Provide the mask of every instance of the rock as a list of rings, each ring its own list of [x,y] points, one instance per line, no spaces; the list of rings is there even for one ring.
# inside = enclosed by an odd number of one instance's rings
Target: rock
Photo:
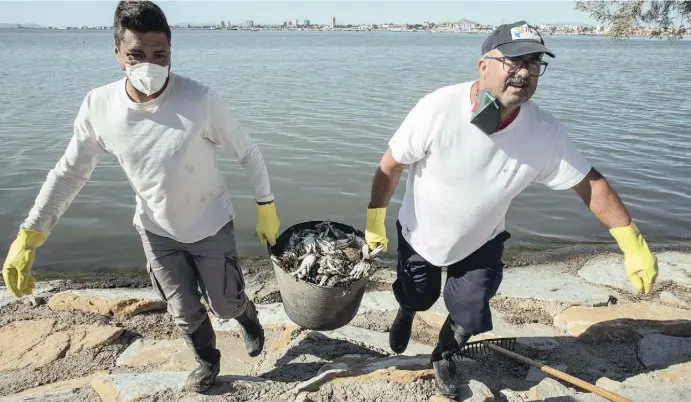
[[[683,337],[675,337],[658,334],[645,335],[639,342],[638,355],[642,363],[648,368],[661,368],[669,366],[671,364],[685,362],[691,359],[691,338]]]
[[[624,380],[623,385],[627,387],[636,387],[641,388],[658,386],[662,384],[691,384],[691,361],[683,363],[676,364],[660,370],[642,373]]]
[[[22,299],[24,303],[31,306],[32,307],[37,307],[46,303],[45,299],[43,297],[37,296],[28,296]]]
[[[138,338],[133,342],[117,357],[116,366],[126,366],[137,367],[156,366],[168,363],[174,355],[186,347],[186,343],[183,339],[165,340],[155,340]]]
[[[559,271],[555,268],[548,265],[523,268],[518,268],[505,271],[502,283],[498,291],[497,296],[520,298],[528,298],[574,305],[597,306],[607,306],[611,293],[590,284],[579,278]]]
[[[155,367],[157,371],[188,371],[194,369],[197,365],[192,352],[183,339],[167,340],[152,340],[140,338],[134,341],[116,360],[116,366],[143,367]],[[244,374],[248,372],[257,358],[250,357],[246,352],[243,341],[240,337],[228,336],[217,336],[216,346],[221,353],[221,374]]]
[[[526,376],[526,381],[538,383],[544,379],[549,377],[549,375],[541,370],[535,367],[530,367],[530,368]],[[565,373],[568,369],[568,366],[565,364],[555,364],[550,366]],[[547,362],[542,361],[541,364],[547,364]]]
[[[542,400],[547,398],[571,395],[576,394],[576,391],[567,387],[556,380],[552,378],[545,378],[535,386],[529,389],[527,395],[533,400]]]
[[[51,297],[48,302],[48,306],[54,310],[79,310],[87,312],[116,318],[123,320],[130,318],[139,313],[166,309],[166,302],[161,299],[150,289],[120,288],[122,289],[96,289],[72,290],[61,292]]]
[[[41,297],[45,297],[59,285],[60,285],[62,281],[51,281],[47,282],[37,282],[35,286],[33,294],[22,298],[17,298],[7,290],[6,286],[0,286],[0,308],[5,306],[16,301],[23,300],[28,303],[31,303],[31,299]],[[4,283],[1,280],[0,283]]]
[[[631,330],[639,332],[652,331],[661,332],[670,335],[691,336],[691,311],[645,302],[638,302],[598,308],[575,306],[569,308],[554,318],[554,326],[567,331],[574,336],[580,336],[586,332],[606,332],[616,330]]]
[[[618,381],[613,380],[606,377],[602,377],[596,381],[595,385],[606,390],[611,392],[615,392],[622,388],[626,387],[625,386],[624,384]]]
[[[371,330],[350,326],[348,325],[333,331],[315,331],[334,339],[339,339],[346,340],[352,343],[361,345],[369,349],[388,354],[392,352],[389,345],[388,334]],[[407,349],[400,355],[405,356],[430,355],[433,349],[433,346],[423,344],[410,340]]]
[[[433,396],[427,401],[430,402],[453,402],[453,400],[447,398],[442,396]]]
[[[559,346],[559,337],[563,337],[566,333],[554,327],[542,324],[534,323],[518,325],[510,325],[504,318],[503,314],[495,309],[491,309],[492,314],[493,328],[491,331],[474,336],[469,340],[472,342],[487,339],[507,337],[517,337],[516,342],[529,347],[541,350],[551,350]],[[442,314],[432,311],[426,311],[418,314],[421,320],[438,331],[446,318],[446,313]]]
[[[417,380],[434,378],[434,372],[428,369],[429,361],[429,356],[417,357],[399,356],[379,358],[347,355],[323,366],[319,371],[316,376],[309,380],[299,383],[295,388],[293,392],[316,391],[322,384],[339,379],[335,382],[361,381],[365,380],[380,379],[402,383],[409,383]]]
[[[13,370],[28,368],[38,368],[63,357],[68,353],[74,353],[86,349],[94,348],[109,344],[119,337],[123,329],[110,326],[98,325],[79,325],[61,330],[54,319],[41,319],[39,320],[15,321],[1,328],[0,335],[0,371]]]
[[[483,383],[475,380],[470,380],[468,384],[461,387],[461,391],[459,394],[459,400],[466,402],[494,402],[494,396],[490,389]]]
[[[103,402],[130,402],[159,392],[171,390],[175,391],[179,391],[189,373],[187,372],[151,372],[149,373],[134,373],[101,375],[94,378],[91,384]],[[222,375],[217,378],[216,383],[220,384],[239,381],[245,381],[260,382],[265,380],[255,377]]]
[[[582,278],[590,282],[609,286],[633,293],[636,292],[626,277],[623,262],[623,256],[619,254],[609,254],[596,257],[590,260],[579,270],[578,275]],[[661,282],[670,281],[682,286],[691,287],[691,257],[687,254],[676,252],[664,252],[657,253],[659,273],[656,282]]]
[[[677,297],[669,291],[662,291],[659,295],[661,301],[675,307],[684,308],[688,308],[689,304]]]
[[[313,402],[312,399],[309,398],[308,393],[304,392],[300,392],[302,393],[298,393],[298,394],[293,402]]]
[[[23,391],[19,393],[4,398],[0,398],[0,402],[69,402],[74,400],[74,394],[81,388],[89,385],[94,376],[88,376],[52,383]]]
[[[265,327],[270,327],[283,326],[292,322],[285,312],[284,308],[282,303],[272,303],[270,304],[262,304],[256,305],[260,322]],[[216,331],[235,331],[239,329],[239,325],[236,319],[220,319],[211,315],[212,325]]]
[[[526,391],[519,392],[508,389],[504,389],[499,391],[500,396],[501,400],[505,400],[507,402],[523,402],[528,400],[528,396]]]
[[[623,388],[617,391],[616,394],[629,399],[634,402],[650,402],[654,401],[685,402],[691,402],[691,385],[685,384],[683,385],[661,386],[646,388]],[[544,402],[607,402],[604,398],[592,393],[581,393],[562,397],[553,397],[544,399]]]

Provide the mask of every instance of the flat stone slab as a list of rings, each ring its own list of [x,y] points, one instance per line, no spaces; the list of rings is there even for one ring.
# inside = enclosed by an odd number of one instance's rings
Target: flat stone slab
[[[353,381],[380,379],[405,383],[409,383],[420,379],[433,378],[434,374],[429,368],[429,356],[418,357],[398,356],[379,358],[347,355],[336,360],[332,363],[324,365],[312,379],[302,382],[295,387],[294,392],[315,391],[323,384],[337,378],[342,380]]]
[[[392,292],[388,291],[374,291],[365,293],[358,311],[358,315],[370,313],[389,312],[398,310],[398,304]],[[285,311],[283,303],[272,303],[270,304],[262,304],[256,305],[260,322],[266,326],[274,326],[294,324]],[[212,317],[213,327],[218,331],[233,331],[239,328],[237,321],[233,319],[228,320]],[[441,296],[429,311],[445,315],[447,314],[443,299]]]
[[[594,306],[604,306],[608,304],[611,293],[593,285],[589,284],[582,279],[559,271],[555,268],[548,265],[541,265],[524,268],[518,268],[505,271],[502,283],[498,291],[497,296],[520,298],[526,298],[577,305]]]
[[[559,346],[559,338],[567,335],[565,331],[559,329],[552,326],[537,323],[533,323],[518,325],[511,325],[504,319],[503,314],[492,307],[493,330],[473,337],[469,341],[475,341],[493,338],[512,337],[517,337],[516,342],[532,348],[543,350],[551,350]],[[428,325],[439,331],[447,315],[447,312],[441,313],[431,310],[417,314]]]
[[[160,392],[170,390],[179,391],[190,372],[152,372],[150,373],[138,373],[116,374],[104,375],[98,376],[92,381],[91,385],[98,394],[102,402],[128,402]],[[241,376],[222,375],[217,378],[216,382],[220,384],[239,381],[261,382],[266,381],[257,377]]]
[[[16,297],[4,286],[0,286],[0,308],[5,306],[16,301],[22,300],[26,298],[35,297],[45,297],[62,281],[51,281],[47,282],[37,282],[34,289],[32,295],[21,298]]]
[[[73,401],[75,397],[74,394],[81,388],[89,385],[95,376],[89,376],[52,383],[23,391],[19,393],[5,397],[0,398],[0,402],[66,402]]]
[[[631,285],[626,276],[623,261],[623,256],[619,254],[609,254],[596,257],[590,260],[579,270],[578,275],[589,282],[610,286],[619,289],[636,294],[636,290]],[[671,281],[679,285],[691,288],[691,255],[678,252],[663,252],[657,253],[659,273],[658,274],[657,282]]]
[[[642,363],[648,368],[663,368],[675,363],[681,363],[691,360],[691,337],[675,337],[658,334],[650,334],[645,336],[639,341],[638,356]]]
[[[660,386],[645,388],[622,388],[614,393],[629,399],[634,402],[651,402],[655,401],[684,402],[691,402],[691,385],[680,385]],[[558,397],[544,399],[544,402],[607,402],[607,399],[591,393],[579,393],[573,395]]]
[[[55,319],[38,319],[36,320],[24,320],[12,322],[0,328],[0,371],[17,370],[27,368],[39,368],[59,359],[68,354],[75,353],[82,350],[96,348],[110,344],[122,334],[123,328],[98,324],[84,325],[76,325],[69,327],[60,326]]]
[[[282,303],[272,303],[270,304],[262,304],[256,305],[258,316],[262,326],[276,326],[290,324],[292,322],[285,312],[284,308]],[[224,319],[220,319],[211,315],[212,325],[216,331],[234,331],[240,329],[237,320],[233,319],[228,320]]]
[[[94,289],[72,290],[57,293],[49,299],[48,306],[54,310],[78,310],[106,316],[112,316],[122,319],[127,319],[139,313],[166,309],[166,302],[159,297],[151,288],[117,288],[115,289]]]
[[[626,329],[641,333],[652,332],[659,332],[667,335],[684,336],[691,336],[691,311],[653,303],[640,302],[623,304],[605,307],[588,307],[578,306],[570,307],[554,318],[554,326],[563,330],[574,336],[579,336],[588,331],[608,331]]]
[[[384,353],[392,353],[389,344],[389,334],[348,325],[333,331],[315,331],[332,338],[345,340],[362,345],[370,349]],[[428,355],[433,351],[433,346],[423,344],[410,340],[407,349],[401,355],[405,356]]]
[[[165,340],[140,339],[134,341],[123,353],[119,355],[116,361],[116,366],[145,367],[156,367],[156,371],[181,371],[194,369],[197,365],[191,350],[183,339]],[[220,370],[221,374],[246,374],[259,357],[252,358],[246,352],[243,340],[239,337],[224,337],[218,336],[216,342],[216,347],[220,350],[222,358]]]
[[[623,385],[627,387],[641,388],[658,386],[664,384],[691,384],[691,361],[672,365],[663,369],[639,374],[623,381]]]

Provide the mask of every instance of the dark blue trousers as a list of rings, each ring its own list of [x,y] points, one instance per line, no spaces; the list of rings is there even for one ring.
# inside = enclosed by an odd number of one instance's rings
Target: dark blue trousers
[[[504,264],[502,262],[504,244],[511,236],[508,232],[504,231],[464,259],[447,267],[447,278],[443,290],[444,301],[450,316],[457,325],[474,335],[492,330],[492,318],[488,301],[496,294],[502,280]],[[417,311],[426,311],[436,302],[441,293],[441,285],[442,269],[428,262],[415,252],[401,234],[401,225],[397,221],[398,247],[397,278],[393,285],[394,294],[399,304],[406,309]]]

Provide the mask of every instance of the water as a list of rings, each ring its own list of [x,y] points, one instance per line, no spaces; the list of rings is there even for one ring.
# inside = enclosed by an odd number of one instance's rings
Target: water
[[[176,72],[200,80],[221,93],[265,155],[283,229],[301,221],[327,218],[363,228],[372,176],[389,139],[411,107],[423,95],[439,87],[474,78],[483,36],[443,33],[174,31],[172,68]],[[649,242],[658,244],[688,239],[691,222],[691,100],[691,73],[688,60],[691,40],[673,45],[666,41],[634,39],[624,43],[603,43],[602,38],[549,36],[546,44],[556,53],[534,99],[566,123],[575,142],[618,191]],[[109,31],[0,30],[0,139],[3,148],[0,163],[0,245],[9,245],[31,206],[49,169],[54,166],[71,137],[72,121],[88,89],[121,78]],[[35,267],[65,270],[139,268],[145,262],[138,236],[131,225],[135,197],[114,157],[104,158],[38,254]],[[608,233],[571,190],[556,192],[534,185],[515,200],[508,214],[509,246],[611,241]],[[242,255],[265,253],[254,235],[255,218],[249,183],[235,160],[222,153],[222,166],[237,214],[237,238]],[[402,181],[392,201],[387,223],[392,247],[389,254],[395,253],[395,216],[405,187]]]

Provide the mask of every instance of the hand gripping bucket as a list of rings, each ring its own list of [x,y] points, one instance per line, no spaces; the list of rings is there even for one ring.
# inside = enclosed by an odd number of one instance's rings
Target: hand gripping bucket
[[[346,325],[356,316],[368,282],[368,277],[364,277],[350,284],[349,288],[337,287],[326,287],[302,281],[289,275],[279,266],[272,261],[285,311],[289,318],[296,324],[306,329],[326,331],[334,330]],[[277,239],[275,245],[269,247],[269,252],[275,256],[280,256],[283,252],[290,237],[297,231],[305,229],[314,229],[321,221],[310,221],[297,224],[285,230]],[[350,226],[335,222],[330,222],[332,226],[346,233],[350,233],[364,237],[362,232]]]

